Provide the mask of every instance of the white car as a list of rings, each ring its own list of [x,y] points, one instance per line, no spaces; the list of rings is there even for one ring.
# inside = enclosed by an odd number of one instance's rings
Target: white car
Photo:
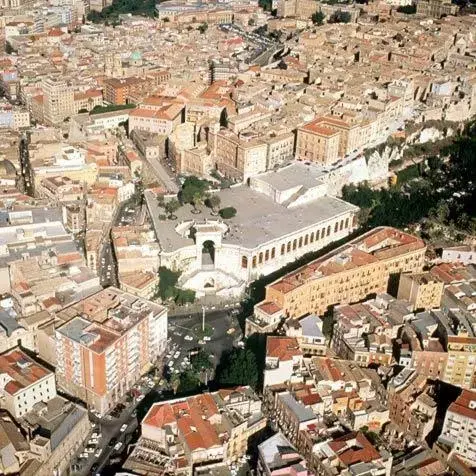
[[[123,424],[120,429],[120,432],[124,432],[127,428],[128,425],[127,424]]]
[[[82,452],[79,456],[80,459],[87,459],[89,456],[90,455],[86,452]]]
[[[177,359],[180,355],[180,351],[176,351],[174,355],[174,359]]]
[[[96,450],[92,447],[86,447],[85,451],[88,453],[94,453],[95,451]]]
[[[119,451],[123,444],[121,443],[123,442],[118,442],[114,447],[115,452],[116,451]]]
[[[187,341],[192,341],[193,339],[194,338],[188,335],[187,335],[183,338]]]
[[[100,457],[102,453],[102,449],[98,449],[95,453],[96,454],[94,454],[96,458],[99,458]]]
[[[208,336],[204,336],[203,339],[205,342],[209,342],[211,339],[212,338]]]

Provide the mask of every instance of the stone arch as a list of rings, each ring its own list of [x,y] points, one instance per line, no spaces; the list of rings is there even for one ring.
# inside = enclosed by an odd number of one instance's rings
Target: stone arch
[[[205,265],[214,265],[215,261],[215,243],[211,240],[207,240],[203,242],[202,247],[202,266]]]

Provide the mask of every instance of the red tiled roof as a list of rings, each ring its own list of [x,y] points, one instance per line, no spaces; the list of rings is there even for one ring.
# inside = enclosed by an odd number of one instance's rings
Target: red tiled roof
[[[301,356],[302,352],[300,349],[296,338],[271,336],[268,336],[267,340],[266,353],[267,357],[277,358],[281,361],[286,361],[291,360],[295,356]]]

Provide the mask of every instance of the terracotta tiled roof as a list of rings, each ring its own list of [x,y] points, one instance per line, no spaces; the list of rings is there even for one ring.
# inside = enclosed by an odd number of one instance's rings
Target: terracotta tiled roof
[[[290,360],[295,356],[301,356],[302,352],[300,349],[296,338],[284,337],[268,336],[267,341],[266,356],[268,357],[277,358],[281,361],[285,361]]]

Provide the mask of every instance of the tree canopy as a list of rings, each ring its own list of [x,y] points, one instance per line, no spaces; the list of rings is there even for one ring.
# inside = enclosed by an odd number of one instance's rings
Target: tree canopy
[[[112,4],[103,8],[101,12],[98,12],[93,10],[88,13],[87,19],[95,23],[99,23],[113,21],[113,22],[117,20],[119,15],[131,13],[131,14],[151,17],[155,15],[156,0],[113,0]]]
[[[194,203],[194,199],[197,199],[197,197],[205,197],[206,192],[209,188],[209,183],[194,176],[186,178],[182,186],[182,189],[180,193],[180,200],[184,203]]]
[[[329,18],[329,23],[348,23],[350,22],[352,18],[350,13],[346,11],[338,10],[337,9]]]
[[[228,207],[221,209],[219,212],[220,216],[224,219],[228,219],[232,218],[236,215],[237,211],[234,207]]]
[[[343,199],[361,207],[361,223],[367,227],[386,225],[398,227],[404,227],[428,217],[439,220],[443,225],[454,227],[464,232],[472,233],[476,231],[476,164],[476,121],[466,127],[464,133],[449,145],[443,143],[438,154],[428,158],[425,163],[414,165],[398,173],[397,185],[386,189],[374,190],[366,184],[344,186],[343,191]]]
[[[324,23],[325,16],[323,12],[320,10],[312,14],[311,19],[313,23],[314,24],[320,26]]]
[[[258,380],[258,365],[254,353],[248,349],[236,349],[236,348],[223,355],[217,370],[217,382],[221,385],[227,386],[248,385],[256,387]]]

